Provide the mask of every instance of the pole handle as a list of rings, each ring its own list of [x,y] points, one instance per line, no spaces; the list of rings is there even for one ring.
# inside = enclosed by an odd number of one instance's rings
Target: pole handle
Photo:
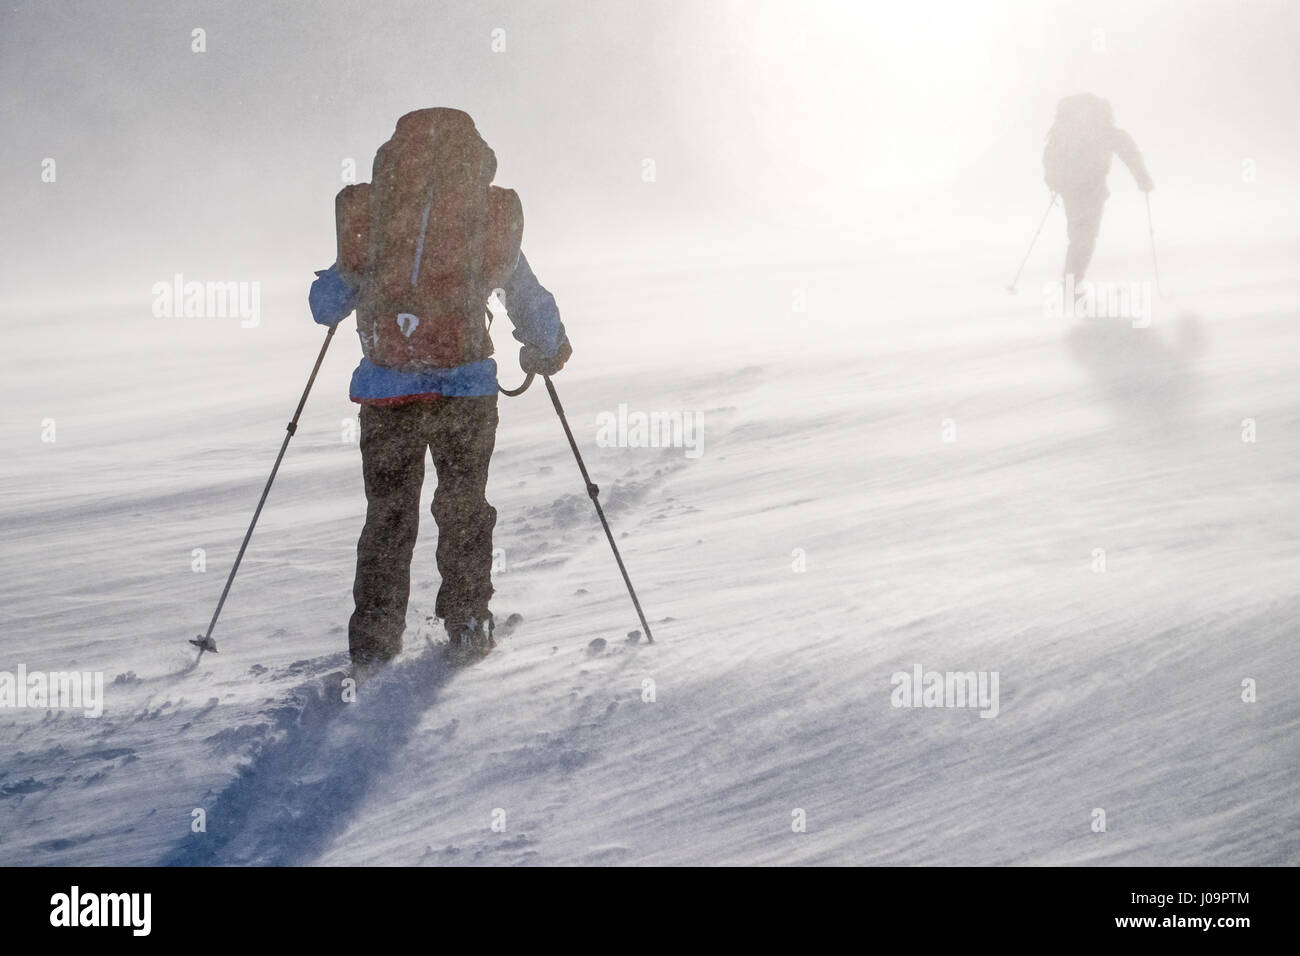
[[[523,394],[532,385],[536,373],[528,372],[523,382],[520,386],[513,390],[507,389],[499,385],[498,387],[501,394],[511,397],[516,397]]]

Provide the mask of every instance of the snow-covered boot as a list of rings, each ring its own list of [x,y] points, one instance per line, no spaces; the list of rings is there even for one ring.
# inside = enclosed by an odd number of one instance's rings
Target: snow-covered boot
[[[493,617],[489,612],[482,616],[471,616],[467,618],[447,619],[444,623],[449,640],[448,655],[453,662],[460,664],[472,662],[486,656],[496,645],[493,637],[494,625]]]

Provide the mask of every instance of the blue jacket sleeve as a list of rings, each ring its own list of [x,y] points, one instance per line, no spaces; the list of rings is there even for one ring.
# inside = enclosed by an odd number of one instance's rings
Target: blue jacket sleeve
[[[553,295],[540,284],[521,251],[514,271],[504,291],[504,304],[514,328],[513,337],[522,343],[533,346],[546,358],[554,357],[568,339]]]
[[[336,263],[326,270],[316,272],[317,277],[310,287],[309,296],[309,305],[315,322],[322,325],[331,326],[335,325],[355,310],[357,297],[357,287],[344,278]]]

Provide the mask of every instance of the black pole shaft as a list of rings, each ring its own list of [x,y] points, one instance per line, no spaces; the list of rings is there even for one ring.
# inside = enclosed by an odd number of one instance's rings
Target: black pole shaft
[[[286,427],[286,434],[251,521],[228,577],[204,638],[205,642],[209,641],[267,498],[290,441],[295,433],[299,419],[337,326],[330,326],[296,409],[291,420]]]
[[[1034,234],[1012,282],[1008,287],[1008,289],[1014,290],[1023,271],[1023,269],[1034,247],[1049,214],[1056,201],[1056,194],[1053,193],[1046,208],[1042,218]]]
[[[652,634],[617,546],[608,522],[598,499],[599,488],[591,480],[571,430],[554,386],[549,376],[543,376],[547,389],[578,465],[588,493],[597,513],[647,638],[647,643],[654,643]]]

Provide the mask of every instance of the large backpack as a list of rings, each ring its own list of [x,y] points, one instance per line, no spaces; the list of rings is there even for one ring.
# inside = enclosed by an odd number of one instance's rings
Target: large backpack
[[[505,286],[518,259],[523,225],[522,209],[516,192],[489,185],[496,171],[495,155],[479,135],[469,114],[451,108],[417,110],[400,118],[393,135],[376,153],[371,184],[345,187],[335,199],[339,270],[360,283],[357,318],[364,354],[377,365],[407,369],[454,366],[487,357],[493,350],[484,319],[487,300],[494,289]]]
[[[1043,158],[1046,185],[1054,192],[1069,193],[1105,190],[1105,180],[1110,165],[1115,131],[1113,114],[1110,104],[1104,99],[1088,92],[1062,98],[1058,103],[1054,122],[1047,136]]]

